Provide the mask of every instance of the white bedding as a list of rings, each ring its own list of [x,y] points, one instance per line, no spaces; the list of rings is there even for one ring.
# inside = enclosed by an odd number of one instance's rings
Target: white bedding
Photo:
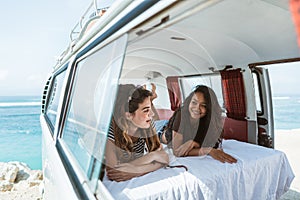
[[[176,168],[160,169],[154,172],[123,182],[109,181],[105,175],[103,183],[111,193],[115,199],[193,199],[223,199],[227,200],[241,199],[245,200],[272,199],[277,199],[288,190],[293,179],[294,175],[285,154],[279,151],[259,146],[233,140],[225,140],[223,143],[223,150],[238,159],[238,162],[234,164],[222,163],[213,159],[209,156],[203,157],[192,157],[178,158],[170,165],[178,165],[182,164],[188,167],[188,172],[183,168]]]

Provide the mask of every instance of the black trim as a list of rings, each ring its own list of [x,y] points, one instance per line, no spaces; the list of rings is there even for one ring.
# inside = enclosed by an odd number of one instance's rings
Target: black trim
[[[49,81],[48,88],[45,101],[44,110],[45,115],[48,108],[49,100],[49,95],[52,95],[49,92],[52,90],[53,86],[53,82],[56,77],[60,74],[66,70],[67,70],[67,68],[69,64],[69,62],[66,63],[66,64],[52,75],[49,78],[47,82]]]
[[[49,98],[48,91],[49,93],[50,84],[52,81],[53,76],[50,76],[46,82],[42,95],[41,104],[41,113],[45,114],[46,107],[48,102],[48,96]]]
[[[52,96],[53,92],[54,82],[58,76],[65,72],[66,73],[64,78],[68,75],[67,74],[66,72],[69,64],[69,62],[68,62],[59,70],[52,75],[52,78],[50,83],[49,86],[46,99],[47,99],[46,102],[44,113],[46,117],[48,124],[50,121],[51,126],[50,127],[53,133],[55,132],[54,128],[55,124],[52,124],[52,122],[49,118],[47,112],[49,104],[49,102]],[[61,95],[56,93],[54,97],[56,97],[56,95]],[[56,114],[56,119],[58,119],[58,117]],[[57,97],[60,98],[60,97],[61,96]],[[58,111],[59,110],[55,111],[58,112]],[[61,84],[63,84],[62,82]],[[62,85],[61,86],[62,88]],[[53,134],[52,135],[53,137]]]
[[[279,60],[274,60],[261,62],[253,63],[248,64],[248,65],[250,68],[250,69],[257,66],[269,65],[276,64],[283,64],[287,63],[296,62],[300,61],[300,57],[296,57],[296,58],[283,59]]]
[[[57,130],[57,140],[56,145],[57,151],[60,157],[70,181],[78,198],[78,199],[85,200],[89,200],[88,196],[83,188],[81,183],[77,176],[76,172],[74,170],[72,165],[69,161],[69,159],[65,153],[62,147],[62,145],[58,138],[60,138],[64,128],[64,124],[67,113],[68,108],[70,99],[69,94],[70,96],[70,91],[72,88],[74,77],[77,68],[76,65],[77,61],[75,61],[71,63],[68,63],[62,68],[55,73],[57,75],[65,71],[69,67],[71,67],[70,74],[66,74],[68,77],[66,85],[66,89],[63,95],[63,101],[61,114],[59,118],[59,127],[62,127]]]
[[[84,49],[76,55],[76,60],[88,52],[100,43],[104,41],[104,40],[108,38],[113,34],[119,30],[139,15],[145,11],[158,2],[160,1],[158,0],[146,0],[139,5],[121,19],[105,32],[97,38],[89,45]]]
[[[57,132],[57,137],[60,138],[62,134],[64,128],[65,120],[68,110],[70,98],[72,87],[76,71],[77,67],[77,65],[75,65],[79,62],[75,61],[74,62],[73,61],[69,67],[71,68],[70,70],[70,74],[69,72],[68,77],[65,90],[63,96],[62,108],[60,117],[59,118],[59,127],[60,127]]]
[[[64,166],[65,170],[66,171],[72,185],[76,194],[79,197],[77,198],[83,200],[87,200],[89,199],[88,196],[82,186],[80,181],[77,176],[77,175],[74,170],[72,165],[69,161],[68,158],[64,152],[59,140],[56,143],[57,150],[60,157]]]
[[[96,159],[95,160],[94,156],[91,156],[90,158],[89,165],[87,173],[87,178],[88,176],[89,180],[91,180],[93,172],[94,172],[95,163]]]

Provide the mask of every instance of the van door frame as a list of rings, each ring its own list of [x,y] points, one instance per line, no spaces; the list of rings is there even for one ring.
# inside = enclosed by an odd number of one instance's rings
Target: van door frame
[[[261,106],[261,110],[257,110],[257,121],[258,131],[257,136],[258,140],[258,144],[267,147],[274,148],[275,144],[274,125],[274,119],[273,112],[274,114],[272,99],[272,95],[270,79],[268,70],[265,66],[275,64],[281,64],[292,62],[299,62],[300,58],[291,58],[293,59],[288,59],[269,61],[264,62],[252,63],[248,65],[252,73],[256,73],[258,88],[254,88],[259,92],[259,98]]]

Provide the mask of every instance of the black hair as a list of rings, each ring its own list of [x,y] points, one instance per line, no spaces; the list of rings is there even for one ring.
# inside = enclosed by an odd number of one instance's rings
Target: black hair
[[[169,122],[169,128],[170,128],[182,134],[184,138],[191,137],[187,139],[192,139],[200,144],[200,146],[214,146],[218,139],[222,133],[222,117],[221,119],[222,110],[218,102],[217,96],[214,91],[210,88],[204,85],[198,85],[189,95],[185,100],[183,104],[179,109],[175,111]],[[202,93],[206,102],[206,115],[199,120],[197,131],[194,136],[189,134],[192,128],[191,126],[189,108],[190,103],[195,93]]]

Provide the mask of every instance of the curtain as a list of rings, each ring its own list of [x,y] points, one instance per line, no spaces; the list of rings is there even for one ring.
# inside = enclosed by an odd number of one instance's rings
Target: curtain
[[[179,86],[178,77],[176,76],[171,76],[166,78],[168,90],[171,106],[171,110],[175,111],[176,109],[180,107],[182,101],[181,100],[181,94]]]
[[[242,74],[240,69],[235,69],[237,70],[225,70],[221,71],[222,85],[225,107],[227,111],[227,117],[229,117],[233,119],[241,120],[245,120],[246,114],[245,95],[244,88],[244,84]]]

